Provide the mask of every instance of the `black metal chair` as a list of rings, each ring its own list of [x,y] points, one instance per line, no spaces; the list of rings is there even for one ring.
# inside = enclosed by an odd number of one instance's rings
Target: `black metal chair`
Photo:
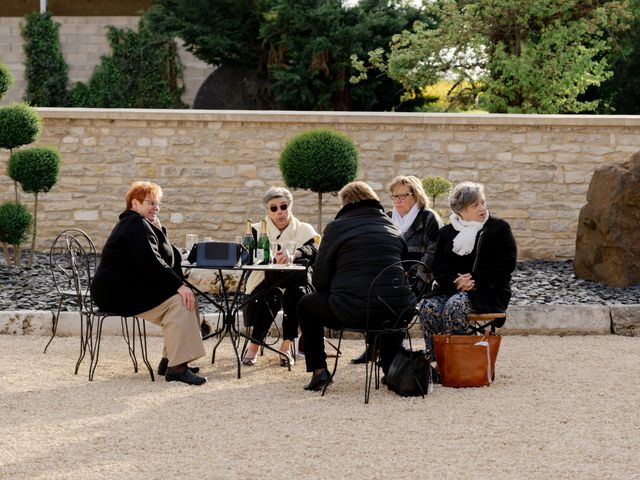
[[[91,268],[95,270],[97,256],[94,244],[84,231],[77,229],[65,229],[52,242],[49,254],[49,264],[54,285],[59,295],[57,310],[53,315],[51,336],[44,349],[45,354],[56,334],[61,310],[63,303],[71,303],[78,310],[77,292],[74,280],[72,265],[72,259],[78,255],[77,246],[82,247],[83,253]],[[81,317],[81,352],[84,351],[84,323]],[[82,290],[89,285],[80,285]]]
[[[401,335],[408,340],[410,350],[411,348],[411,337],[408,330],[417,322],[417,312],[414,304],[400,308],[394,308],[385,296],[390,284],[394,289],[413,290],[419,281],[418,272],[425,267],[424,263],[414,260],[406,260],[394,263],[381,270],[371,283],[368,292],[366,319],[366,326],[362,329],[346,327],[338,331],[338,341],[336,349],[339,353],[344,332],[351,332],[360,334],[366,339],[372,339],[371,352],[367,348],[367,357],[365,365],[365,385],[364,398],[366,405],[369,401],[372,386],[375,382],[375,388],[379,390],[380,380],[380,364],[378,360],[382,337],[390,335]],[[381,322],[373,322],[370,317],[372,308],[378,309],[382,306],[386,311],[385,319]],[[335,375],[340,354],[336,356],[331,378]],[[326,392],[328,384],[323,388],[322,395]]]

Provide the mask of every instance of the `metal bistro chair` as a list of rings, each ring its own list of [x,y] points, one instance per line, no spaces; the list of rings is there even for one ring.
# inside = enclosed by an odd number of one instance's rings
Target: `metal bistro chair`
[[[81,246],[85,257],[94,271],[96,264],[96,251],[93,243],[86,233],[78,229],[65,229],[52,242],[49,254],[49,264],[54,285],[59,295],[57,309],[52,319],[52,331],[51,336],[44,349],[45,354],[57,332],[59,318],[63,303],[71,303],[78,309],[77,292],[74,280],[71,262],[71,249],[77,250],[77,245]],[[84,348],[83,322],[81,320],[81,352]]]
[[[339,330],[337,349],[339,353],[344,331],[359,333],[365,338],[373,338],[371,357],[367,354],[365,369],[365,390],[364,395],[365,405],[369,402],[371,388],[375,378],[375,388],[379,390],[380,380],[378,357],[380,349],[380,341],[384,335],[401,335],[408,340],[410,350],[411,348],[411,338],[409,330],[417,320],[417,312],[414,304],[401,309],[394,308],[383,295],[391,285],[393,289],[413,289],[418,281],[418,275],[421,269],[425,268],[424,263],[416,260],[406,260],[391,264],[380,271],[371,283],[368,292],[366,319],[366,328],[362,329],[347,327]],[[381,305],[386,311],[386,318],[375,327],[371,325],[370,318],[371,309],[375,306],[377,310]],[[337,354],[331,377],[336,373],[339,356]],[[322,395],[324,395],[328,384],[323,389]]]

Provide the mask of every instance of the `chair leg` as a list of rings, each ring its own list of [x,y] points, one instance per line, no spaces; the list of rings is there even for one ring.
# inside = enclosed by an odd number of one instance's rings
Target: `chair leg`
[[[137,358],[135,354],[135,317],[132,317],[132,325],[133,335],[134,336],[130,337],[128,326],[128,317],[121,317],[121,327],[123,338],[124,338],[128,348],[129,355],[132,361],[134,368],[134,373],[138,373],[138,365]]]
[[[376,389],[379,389],[380,382],[379,371],[376,367],[379,355],[380,343],[380,334],[374,336],[371,355],[371,359],[367,357],[365,367],[365,392],[364,394],[365,404],[369,403],[371,388],[375,378]]]
[[[58,304],[57,311],[55,315],[53,315],[52,322],[52,332],[51,336],[44,349],[43,353],[46,353],[48,346],[50,345],[56,334],[57,330],[58,321],[61,309],[61,306],[63,301],[63,297],[61,296],[59,301]],[[81,341],[82,343],[82,338]]]
[[[341,356],[336,354],[333,369],[330,375],[331,380],[334,376],[337,369],[338,361],[340,357]],[[343,337],[343,333],[342,329],[338,337],[338,342],[336,350],[340,351],[341,342]],[[323,388],[321,396],[324,396],[329,383],[326,383]]]
[[[135,339],[135,331],[136,325],[138,330],[138,334],[140,342],[143,361],[145,364],[149,372],[152,381],[155,381],[153,370],[149,362],[148,357],[148,353],[146,337],[146,324],[144,319],[142,319],[142,330],[140,327],[140,319],[137,317],[133,317],[134,320],[133,335]]]
[[[91,354],[91,363],[89,371],[89,380],[92,381],[94,376],[95,370],[97,366],[99,356],[99,352],[101,339],[101,334],[103,322],[106,317],[102,316],[98,317],[98,322],[96,332],[96,337],[95,342],[93,342]]]
[[[74,374],[77,374],[80,366],[85,356],[88,345],[91,353],[93,347],[92,340],[92,330],[93,320],[91,314],[80,311],[80,351],[78,359],[76,363],[75,370]]]

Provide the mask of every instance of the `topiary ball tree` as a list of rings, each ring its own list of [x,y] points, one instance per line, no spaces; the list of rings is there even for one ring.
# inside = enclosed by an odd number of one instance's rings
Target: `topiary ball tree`
[[[12,263],[7,244],[13,245],[14,261],[17,266],[20,266],[20,251],[19,247],[20,243],[26,240],[32,220],[32,216],[28,211],[25,206],[17,202],[6,202],[0,205],[0,242],[3,242],[4,255],[7,266],[11,266]]]
[[[14,80],[13,76],[10,71],[6,64],[0,63],[0,98],[5,94],[12,84]]]
[[[41,131],[42,126],[42,122],[35,109],[24,103],[14,103],[0,108],[0,147],[5,148],[10,150],[19,146],[26,145],[34,142],[38,137]]]
[[[354,180],[358,172],[359,154],[357,146],[353,140],[345,134],[329,129],[316,129],[299,134],[291,139],[282,151],[279,162],[280,169],[285,183],[288,187],[306,189],[318,193],[318,229],[322,232],[322,193],[336,192],[348,183]]]
[[[57,183],[59,176],[61,160],[61,156],[59,152],[53,148],[43,147],[31,147],[18,150],[11,155],[8,163],[7,174],[15,181],[21,185],[23,191],[34,194],[35,198],[32,235],[32,240],[28,266],[32,266],[33,254],[35,247],[37,228],[38,196],[39,192],[47,192]]]

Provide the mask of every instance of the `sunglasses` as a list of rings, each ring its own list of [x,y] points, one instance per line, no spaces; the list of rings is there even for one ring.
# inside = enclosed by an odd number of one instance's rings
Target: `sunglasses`
[[[285,203],[278,206],[277,205],[273,205],[269,206],[269,210],[274,213],[278,211],[279,208],[282,211],[286,211],[288,208],[288,204]]]

